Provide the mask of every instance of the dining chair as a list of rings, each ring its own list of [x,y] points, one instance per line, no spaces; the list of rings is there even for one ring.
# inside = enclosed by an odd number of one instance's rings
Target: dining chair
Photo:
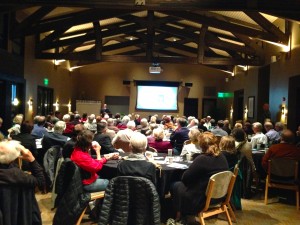
[[[150,147],[149,145],[148,150],[149,151],[157,153],[157,149],[153,148],[155,147]]]
[[[95,192],[91,193],[91,199],[89,200],[93,201],[97,199],[103,199],[105,194],[105,191],[100,191],[102,192]],[[84,215],[86,211],[89,206],[87,205],[82,212],[76,223],[76,225],[80,225]]]
[[[298,211],[299,209],[299,188],[300,182],[298,176],[298,161],[290,159],[284,158],[275,158],[268,161],[268,168],[266,181],[265,188],[265,204],[268,204],[268,189],[271,188],[276,188],[283,189],[292,190],[296,192],[296,207]]]
[[[198,213],[199,220],[201,225],[205,225],[204,219],[218,214],[225,213],[228,221],[228,224],[232,225],[232,222],[230,216],[234,216],[235,221],[234,211],[233,213],[230,203],[231,194],[233,189],[236,178],[235,174],[230,171],[224,171],[215,174],[210,177],[208,185],[206,191],[206,200],[204,209]],[[219,203],[215,204],[212,203],[212,199],[221,199]]]

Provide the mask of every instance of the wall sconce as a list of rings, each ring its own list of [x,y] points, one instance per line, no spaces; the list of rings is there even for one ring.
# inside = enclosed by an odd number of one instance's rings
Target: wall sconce
[[[284,115],[285,113],[285,107],[283,105],[281,108],[281,114]]]
[[[233,106],[231,104],[230,113],[230,117],[232,120],[233,114]]]
[[[13,102],[12,100],[12,105],[17,106],[19,105],[19,100],[16,98],[14,98]]]
[[[29,107],[32,107],[33,103],[33,102],[32,98],[30,98],[27,103]]]
[[[248,110],[247,105],[246,105],[244,109],[244,119],[246,122],[247,118]]]
[[[68,111],[69,112],[71,112],[71,102],[69,101],[68,105],[67,103]]]
[[[30,98],[27,103],[28,105],[28,110],[31,111],[32,111],[33,105],[33,100],[34,99]]]
[[[53,104],[54,108],[55,106],[55,111],[58,111],[59,109],[59,101],[57,99],[56,103]]]

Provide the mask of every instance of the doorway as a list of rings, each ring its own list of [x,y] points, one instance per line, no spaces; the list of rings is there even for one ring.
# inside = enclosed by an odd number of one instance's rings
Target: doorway
[[[238,120],[243,120],[243,116],[244,102],[244,91],[243,89],[241,90],[234,91],[234,97],[233,114],[233,119],[234,123]]]
[[[216,119],[217,117],[217,99],[209,99],[206,98],[202,99],[202,118],[204,118],[209,115],[213,118]]]
[[[300,109],[299,105],[300,99],[300,75],[292,77],[289,80],[289,84],[288,103],[288,110],[287,127],[293,131],[295,131],[300,124]]]
[[[40,86],[38,86],[37,93],[37,115],[47,115],[51,112],[53,112],[53,92],[54,92],[52,88],[48,88]]]
[[[198,98],[184,98],[184,116],[188,117],[189,116],[195,116],[193,117],[198,118]]]

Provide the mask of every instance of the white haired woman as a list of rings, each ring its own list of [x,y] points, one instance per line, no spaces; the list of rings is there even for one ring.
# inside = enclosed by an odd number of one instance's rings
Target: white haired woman
[[[35,198],[34,191],[36,186],[44,187],[45,181],[42,167],[39,165],[30,151],[26,149],[16,141],[4,141],[0,143],[0,191],[1,201],[0,210],[2,213],[2,221],[6,224],[42,224],[41,217],[37,202]],[[22,171],[14,162],[21,154],[21,159],[28,161],[30,165],[31,175]]]
[[[140,133],[136,132],[131,136],[130,143],[130,145],[132,152],[128,157],[127,159],[118,164],[118,174],[121,176],[135,176],[142,177],[146,178],[150,180],[156,185],[156,166],[152,163],[146,160],[148,159],[143,155],[147,147],[147,140],[146,136]]]

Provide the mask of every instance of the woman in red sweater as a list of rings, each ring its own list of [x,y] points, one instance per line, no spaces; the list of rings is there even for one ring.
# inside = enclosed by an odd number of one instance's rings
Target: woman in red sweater
[[[108,160],[118,158],[118,154],[111,154],[105,155],[102,159],[100,153],[101,147],[97,141],[93,141],[94,134],[89,130],[85,130],[78,134],[77,139],[74,150],[71,156],[71,160],[79,167],[81,168],[82,180],[84,190],[90,192],[94,192],[101,191],[105,190],[109,182],[108,180],[99,178],[97,172],[99,172],[107,161]],[[96,154],[96,159],[92,158],[90,154],[91,147],[95,150]]]

